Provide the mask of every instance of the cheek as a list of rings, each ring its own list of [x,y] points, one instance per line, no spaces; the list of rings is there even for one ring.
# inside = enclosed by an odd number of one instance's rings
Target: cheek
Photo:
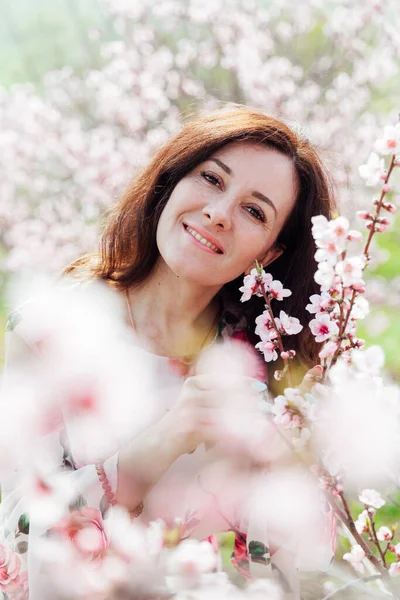
[[[275,237],[271,232],[264,231],[260,232],[254,232],[254,229],[242,237],[239,254],[243,262],[252,261],[262,258],[273,244]]]

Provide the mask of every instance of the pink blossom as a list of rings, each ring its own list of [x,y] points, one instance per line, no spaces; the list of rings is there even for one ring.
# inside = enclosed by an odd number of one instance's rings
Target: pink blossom
[[[399,543],[394,546],[393,546],[392,550],[396,555],[399,560],[400,558],[400,543]]]
[[[342,240],[343,243],[347,238],[349,230],[349,222],[347,218],[343,216],[340,216],[330,221],[330,227],[335,236],[337,241]]]
[[[263,340],[258,343],[257,343],[255,347],[261,351],[264,355],[265,362],[269,362],[277,360],[278,356],[277,352],[276,351],[276,345],[271,341],[267,340],[265,341]]]
[[[384,160],[378,156],[379,155],[373,152],[370,156],[366,164],[361,165],[359,168],[359,176],[366,180],[366,184],[369,186],[374,186],[378,184],[381,178],[385,171]]]
[[[388,202],[384,202],[382,205],[382,208],[386,210],[392,214],[396,214],[397,212],[397,206],[392,203]]]
[[[373,220],[373,215],[369,212],[364,210],[360,210],[356,212],[357,217],[363,220],[369,221]]]
[[[248,301],[253,294],[260,296],[262,296],[262,292],[260,288],[260,277],[257,269],[253,268],[250,273],[244,277],[244,285],[238,289],[242,292],[241,302]],[[261,279],[264,285],[266,291],[268,291],[270,285],[273,279],[271,275],[262,271],[262,275]]]
[[[342,278],[343,285],[346,287],[349,287],[353,285],[353,283],[360,282],[365,265],[365,261],[364,257],[358,256],[346,259],[337,263],[335,269],[336,273]]]
[[[354,319],[358,319],[363,320],[369,313],[370,309],[368,300],[362,296],[359,296],[355,299],[351,313],[351,317]]]
[[[272,340],[276,336],[274,328],[273,329],[272,319],[268,310],[266,310],[256,318],[256,326],[255,333],[260,336],[264,340]],[[275,323],[278,329],[280,329],[281,325],[279,318],[275,317]]]
[[[361,561],[365,558],[365,553],[363,549],[357,544],[352,546],[350,553],[346,553],[343,555],[343,559],[349,562],[357,572],[364,573],[364,567]]]
[[[326,309],[334,306],[335,302],[331,296],[328,292],[322,292],[322,294],[313,294],[310,298],[311,303],[306,306],[306,310],[312,314],[320,313],[326,310]]]
[[[393,534],[392,530],[385,526],[381,526],[376,533],[379,541],[388,541],[392,539],[393,535]]]
[[[315,281],[320,285],[322,291],[328,291],[333,284],[334,280],[334,276],[335,274],[333,266],[326,261],[323,261],[318,264],[318,268],[314,276]]]
[[[322,243],[319,240],[317,243],[319,247],[318,248],[314,256],[316,261],[319,262],[326,261],[330,264],[334,264],[337,260],[340,250],[335,242],[336,241],[329,241]]]
[[[11,593],[17,590],[21,583],[20,574],[21,562],[18,555],[10,549],[0,544],[0,591],[6,594]]]
[[[243,286],[238,289],[243,293],[240,300],[242,302],[248,301],[258,288],[258,282],[257,277],[253,275],[253,270],[252,273],[244,277]]]
[[[286,397],[282,395],[275,397],[273,406],[271,408],[271,413],[274,414],[274,422],[278,425],[282,425],[286,429],[300,428],[303,424],[302,418],[298,412],[291,409],[290,403]]]
[[[363,237],[361,232],[357,230],[350,230],[347,237],[348,241],[350,241],[361,242]]]
[[[306,310],[312,314],[318,313],[322,311],[320,307],[322,299],[322,296],[318,294],[313,294],[310,298],[311,304],[310,302],[307,306],[306,304]]]
[[[383,136],[376,141],[375,147],[378,152],[383,155],[397,155],[400,151],[400,124],[398,123],[394,126],[388,126],[384,127]]]
[[[363,510],[360,514],[355,522],[355,526],[358,533],[363,533],[368,532],[368,527],[370,520],[370,518],[367,510]]]
[[[281,282],[277,280],[273,280],[269,287],[268,291],[271,298],[276,299],[280,301],[285,297],[286,297],[290,296],[292,292],[288,289],[283,288],[283,286]]]
[[[324,313],[320,313],[316,315],[316,318],[310,321],[309,325],[313,335],[315,336],[317,342],[322,342],[326,340],[332,336],[339,333],[339,329],[336,323],[330,319],[329,315]]]
[[[332,341],[328,341],[323,347],[319,353],[319,357],[322,359],[326,359],[330,356],[334,355],[338,347],[338,342]]]
[[[103,557],[109,545],[109,541],[105,532],[103,521],[100,511],[96,509],[87,507],[83,507],[81,510],[72,512],[62,519],[58,525],[53,527],[51,531],[58,533],[66,540],[70,541],[75,550],[85,559],[95,560]]]
[[[282,327],[285,331],[287,335],[294,335],[299,333],[303,328],[298,319],[294,317],[289,317],[284,311],[280,311],[279,319]]]
[[[371,489],[364,489],[359,496],[359,501],[368,506],[378,509],[380,508],[387,502],[381,497],[380,493],[375,490]]]
[[[315,240],[319,239],[325,232],[328,224],[328,221],[326,217],[322,215],[318,215],[311,218],[312,226],[312,234]]]

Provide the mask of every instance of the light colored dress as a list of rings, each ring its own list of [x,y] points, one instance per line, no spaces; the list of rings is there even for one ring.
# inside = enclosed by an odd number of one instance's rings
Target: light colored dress
[[[298,558],[292,548],[280,548],[271,557],[269,552],[267,522],[256,512],[260,509],[253,505],[252,490],[263,478],[268,477],[268,470],[252,467],[248,459],[241,459],[238,468],[238,457],[222,457],[212,448],[208,450],[202,443],[193,453],[180,456],[144,499],[144,509],[138,520],[146,524],[160,518],[170,525],[179,520],[185,537],[191,536],[202,540],[218,532],[234,530],[235,534],[235,548],[232,561],[244,576],[270,576],[271,570],[278,575],[285,590],[285,597],[292,600],[300,597],[297,572]],[[32,521],[27,525],[26,502],[18,485],[18,473],[13,480],[2,482],[2,503],[0,507],[0,524],[4,539],[11,549],[19,554],[28,571],[30,600],[47,600],[46,590],[43,586],[40,561],[32,550],[36,540],[45,532]],[[87,465],[79,468],[65,443],[68,432],[68,422],[60,432],[53,432],[47,436],[46,443],[55,456],[59,456],[59,467],[66,479],[71,481],[86,505],[104,510],[104,494],[94,465]],[[143,350],[143,356],[153,372],[157,395],[157,408],[153,418],[154,422],[163,417],[178,399],[184,380],[176,366],[167,358],[151,354]],[[6,336],[7,364],[23,363],[25,356],[33,350],[27,346],[23,334],[23,319],[17,314],[13,314]],[[104,467],[112,489],[116,491],[118,452],[105,460]],[[317,567],[329,562],[331,550],[327,541],[325,556]],[[228,337],[234,335],[233,329],[222,324],[220,329]],[[7,386],[7,371],[4,385]]]

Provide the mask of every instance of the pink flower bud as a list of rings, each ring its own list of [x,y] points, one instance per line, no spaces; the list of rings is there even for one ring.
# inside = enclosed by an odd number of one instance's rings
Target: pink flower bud
[[[386,171],[384,174],[383,172],[380,176],[380,179],[384,181],[386,181],[387,175]]]
[[[357,211],[356,214],[360,219],[365,220],[372,220],[373,218],[373,217],[368,211],[360,210],[361,211]]]
[[[347,239],[350,241],[356,241],[358,242],[362,240],[362,234],[360,231],[354,230],[350,230],[348,234]]]
[[[387,230],[388,226],[387,224],[383,224],[377,223],[375,229],[376,232],[385,232]]]
[[[393,214],[396,214],[397,210],[397,207],[392,203],[386,202],[388,203],[383,203],[382,206],[384,209]]]
[[[289,359],[289,353],[285,351],[283,353],[282,351],[280,355],[283,360],[285,360]]]
[[[382,192],[388,193],[390,192],[392,188],[388,184],[384,184],[382,190],[384,191]]]
[[[353,289],[361,294],[365,293],[365,283],[363,280],[359,280],[361,281],[354,282],[352,286],[351,286]]]
[[[289,350],[289,358],[292,359],[296,356],[296,351],[294,350]]]
[[[365,340],[364,340],[360,338],[354,341],[354,346],[357,348],[362,348],[365,344]]]

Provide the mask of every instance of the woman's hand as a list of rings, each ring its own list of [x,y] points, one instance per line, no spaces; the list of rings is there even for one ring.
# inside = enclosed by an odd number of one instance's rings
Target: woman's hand
[[[320,365],[316,365],[306,373],[301,384],[300,384],[298,388],[302,394],[309,393],[314,385],[322,380],[323,374],[323,367]]]
[[[177,455],[193,452],[201,443],[211,444],[220,441],[229,441],[230,445],[236,441],[242,445],[246,427],[256,415],[261,416],[257,406],[260,398],[256,380],[242,376],[235,378],[231,375],[227,378],[209,374],[193,376],[187,379],[184,384],[177,403],[162,420],[165,428],[165,435],[173,439]]]
[[[133,440],[119,452],[117,501],[133,510],[150,490],[161,478],[179,456],[194,451],[202,442],[212,446],[215,442],[227,443],[230,449],[237,447],[243,449],[254,431],[254,419],[260,418],[258,404],[260,397],[260,383],[249,377],[224,377],[213,375],[198,375],[188,378],[185,382],[175,405],[166,415]]]

